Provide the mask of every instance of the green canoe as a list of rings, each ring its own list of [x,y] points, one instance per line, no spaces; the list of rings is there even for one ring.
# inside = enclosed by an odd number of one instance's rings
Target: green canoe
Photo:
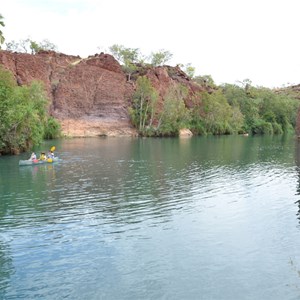
[[[57,157],[52,158],[54,159],[40,160],[20,160],[19,162],[19,166],[38,165],[41,164],[51,164],[62,160]]]

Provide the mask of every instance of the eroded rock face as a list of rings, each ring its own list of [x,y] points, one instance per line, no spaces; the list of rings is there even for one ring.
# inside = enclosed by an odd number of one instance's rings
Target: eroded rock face
[[[186,106],[189,108],[193,106],[193,98],[200,93],[207,90],[189,79],[187,75],[178,67],[164,66],[159,66],[161,67],[150,68],[147,70],[146,75],[151,81],[153,86],[158,92],[161,100],[173,89],[180,89],[183,85],[186,89],[187,93],[184,98]]]
[[[130,88],[119,63],[110,55],[101,53],[84,59],[75,56],[71,56],[51,51],[43,51],[33,55],[21,53],[14,53],[6,51],[0,51],[0,63],[6,68],[12,71],[19,85],[27,84],[34,80],[41,80],[44,84],[50,100],[50,113],[61,121],[63,131],[66,135],[77,136],[118,135],[133,135],[136,133],[130,122],[128,112],[128,100]]]
[[[117,60],[111,55],[102,53],[83,59],[78,56],[71,56],[51,51],[41,51],[34,55],[22,53],[14,53],[7,51],[0,51],[0,64],[13,73],[19,85],[28,84],[33,80],[41,80],[44,84],[50,100],[50,113],[60,121],[62,125],[63,133],[69,136],[136,135],[136,131],[131,124],[128,112],[131,97],[135,89],[135,83],[127,81],[126,76]],[[196,92],[204,90],[194,83],[177,67],[155,67],[143,71],[158,91],[161,101],[170,88],[184,84],[188,90],[188,94],[185,105],[189,106],[189,101]]]

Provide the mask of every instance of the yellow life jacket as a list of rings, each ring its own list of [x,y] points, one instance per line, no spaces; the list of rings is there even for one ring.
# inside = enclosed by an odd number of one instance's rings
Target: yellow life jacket
[[[45,160],[46,158],[45,154],[41,154],[40,158],[39,159],[41,160]]]

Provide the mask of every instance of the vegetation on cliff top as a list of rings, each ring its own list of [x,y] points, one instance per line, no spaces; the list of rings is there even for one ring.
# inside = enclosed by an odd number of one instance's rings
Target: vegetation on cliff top
[[[45,39],[41,42],[37,42],[29,38],[25,39],[23,39],[19,41],[17,41],[13,40],[7,43],[6,44],[6,50],[10,51],[28,53],[34,54],[37,53],[42,50],[48,50],[55,51],[57,50],[57,46],[53,44],[53,43],[46,39]]]

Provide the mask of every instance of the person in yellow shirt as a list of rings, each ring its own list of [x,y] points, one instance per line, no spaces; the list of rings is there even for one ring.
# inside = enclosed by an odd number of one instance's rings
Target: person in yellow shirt
[[[39,158],[39,160],[47,160],[47,158],[45,154],[45,152],[42,152]]]

